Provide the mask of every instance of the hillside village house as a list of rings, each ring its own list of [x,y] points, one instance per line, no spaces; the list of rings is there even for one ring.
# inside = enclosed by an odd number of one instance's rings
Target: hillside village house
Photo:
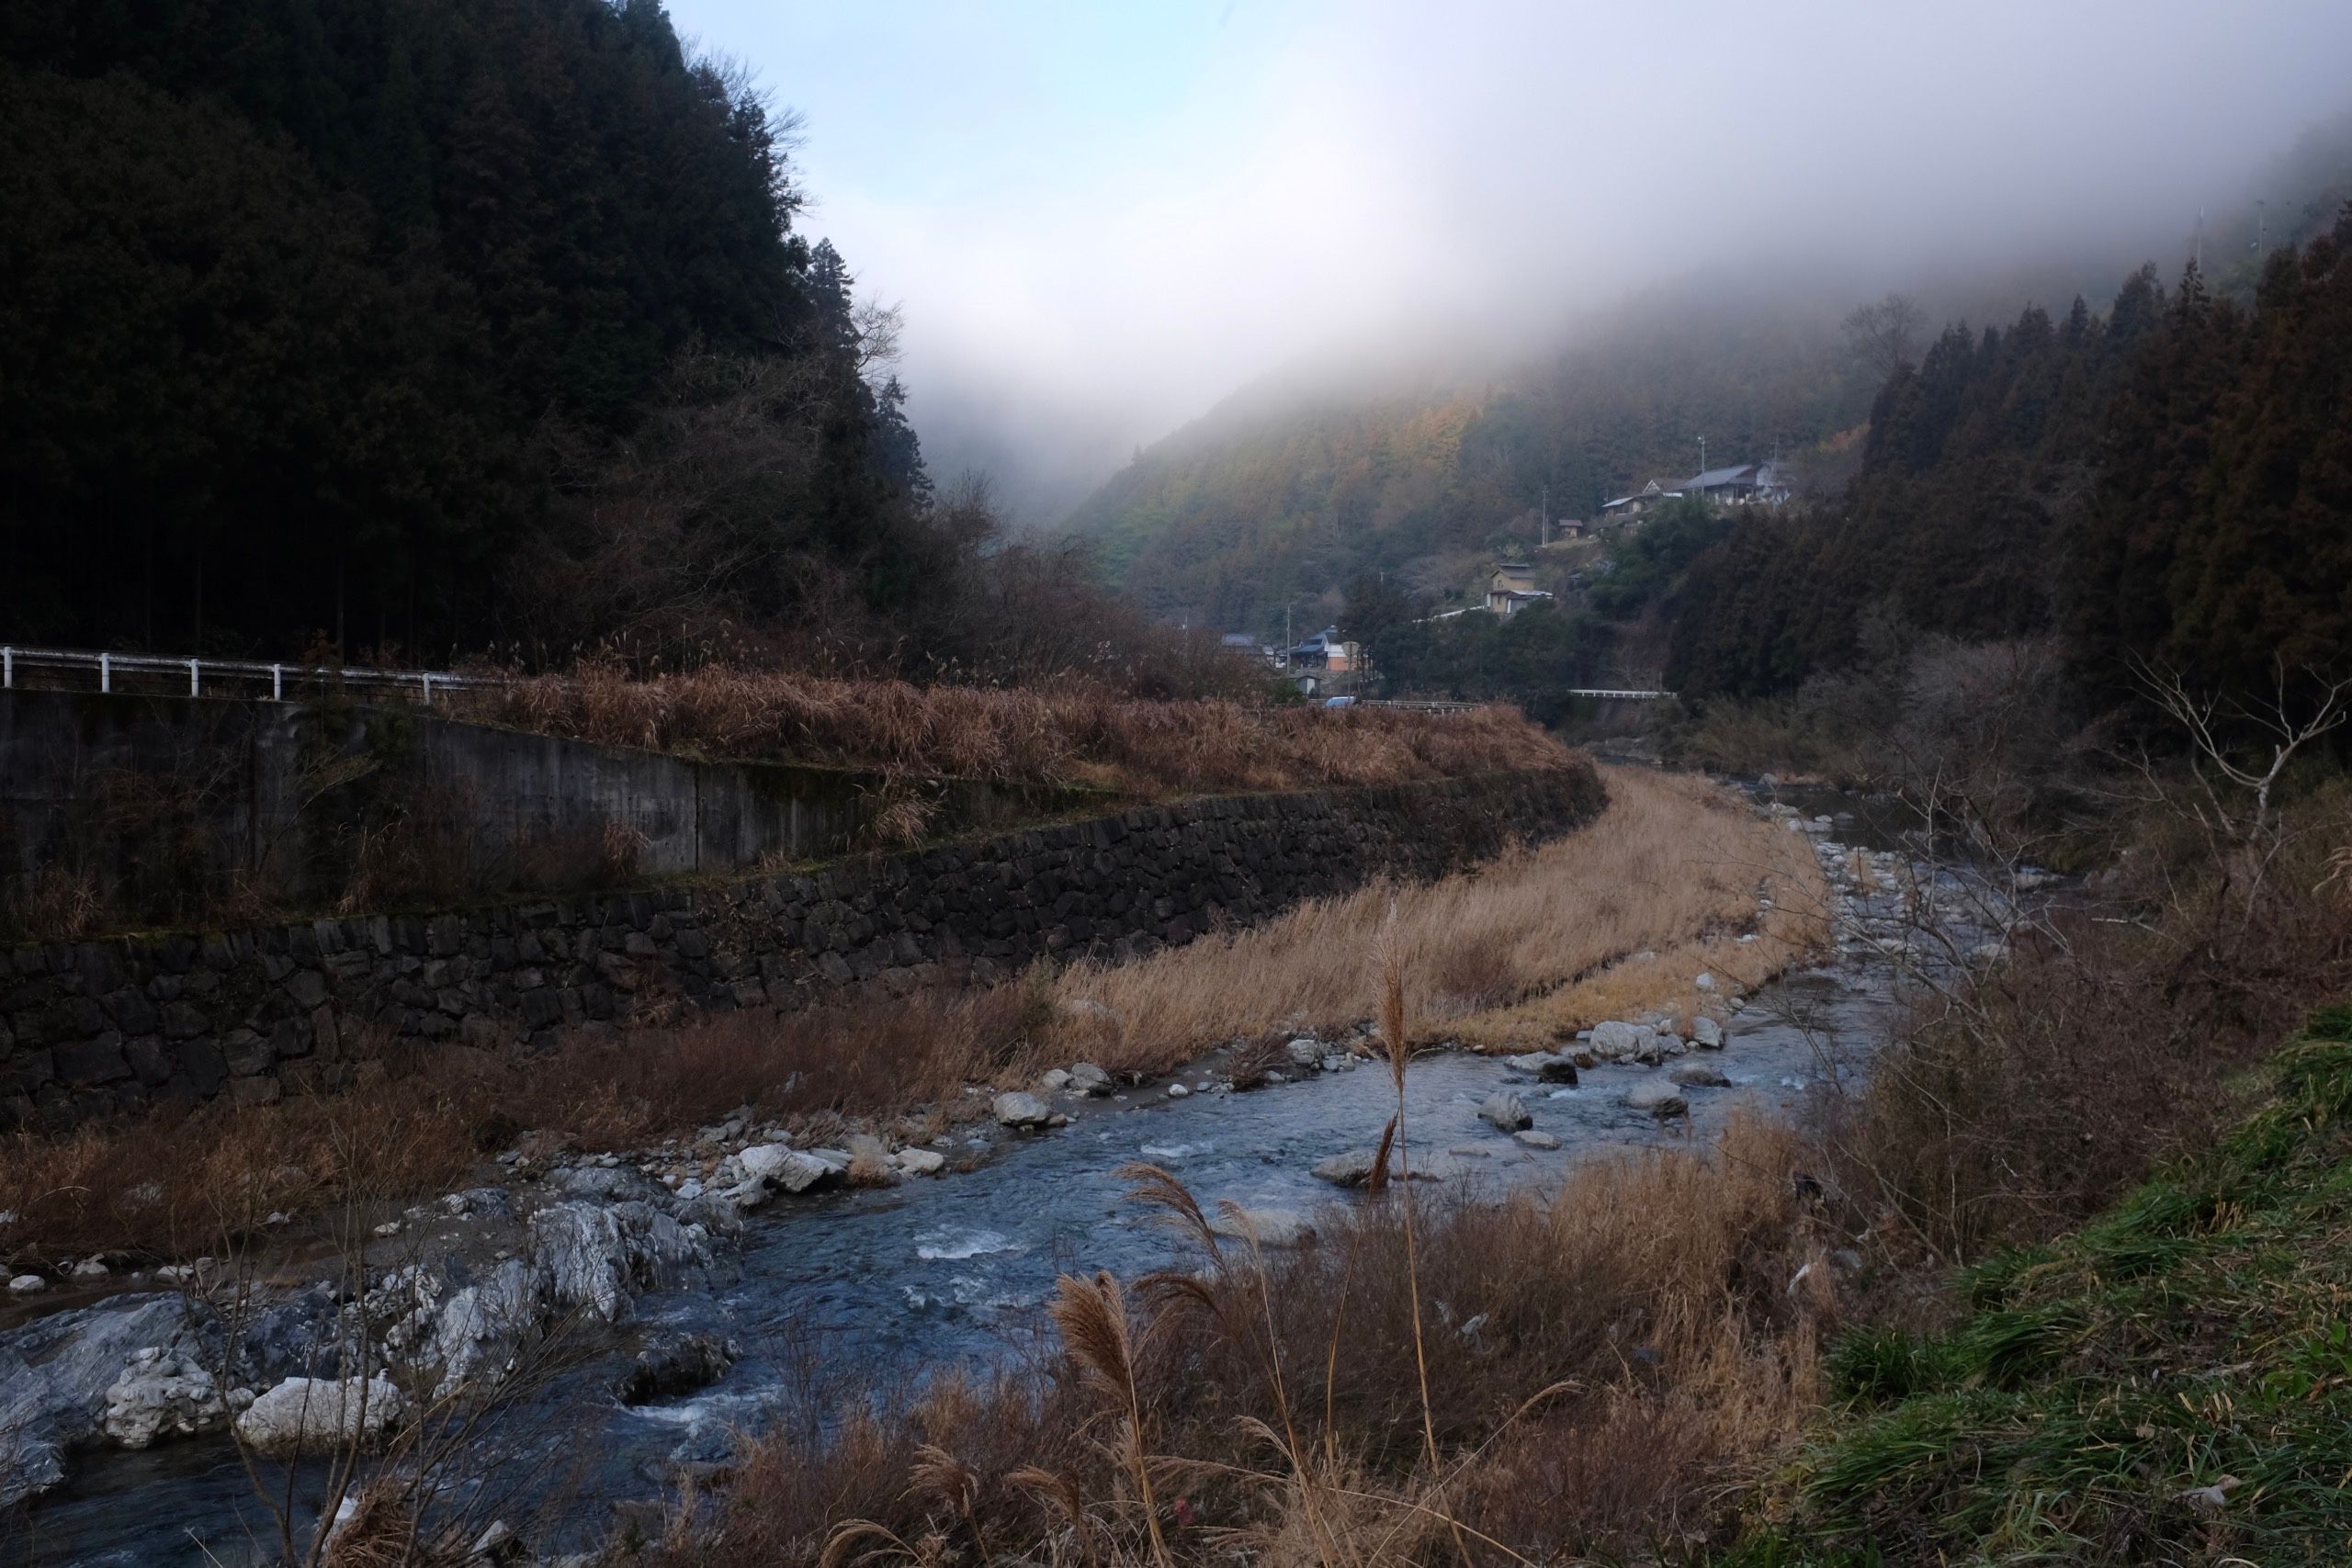
[[[1486,607],[1489,613],[1508,616],[1532,604],[1550,601],[1554,594],[1535,588],[1532,569],[1522,563],[1498,563],[1491,573],[1486,598]]]
[[[1680,488],[1684,493],[1696,495],[1716,505],[1779,504],[1788,500],[1790,492],[1786,479],[1772,463],[1750,463],[1708,470],[1682,482]]]
[[[1605,502],[1601,509],[1603,527],[1626,523],[1668,502],[1690,494],[1717,506],[1777,505],[1789,500],[1790,489],[1785,473],[1774,462],[1742,464],[1711,469],[1675,483],[1671,486],[1654,479],[1638,491]]]
[[[1679,499],[1682,493],[1679,489],[1668,490],[1659,480],[1651,479],[1639,491],[1604,502],[1600,510],[1602,526],[1613,526],[1632,520],[1670,500]]]
[[[1289,649],[1289,667],[1295,670],[1314,670],[1332,673],[1346,673],[1357,669],[1361,648],[1357,643],[1342,640],[1335,625]]]

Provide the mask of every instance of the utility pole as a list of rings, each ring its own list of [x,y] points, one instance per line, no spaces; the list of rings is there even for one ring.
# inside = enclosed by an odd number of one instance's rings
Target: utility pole
[[[1539,548],[1548,547],[1548,484],[1542,489],[1542,498],[1539,507]]]
[[[1702,474],[1706,473],[1706,439],[1702,434],[1698,437],[1699,454],[1699,473]]]

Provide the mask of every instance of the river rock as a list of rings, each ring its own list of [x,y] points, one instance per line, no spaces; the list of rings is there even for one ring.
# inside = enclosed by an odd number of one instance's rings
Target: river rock
[[[1693,1020],[1691,1033],[1692,1043],[1703,1049],[1722,1049],[1726,1043],[1723,1025],[1712,1017],[1702,1015]]]
[[[1619,1060],[1655,1060],[1658,1051],[1655,1028],[1622,1021],[1609,1021],[1595,1025],[1591,1032],[1590,1047],[1598,1056]]]
[[[530,1268],[520,1258],[503,1259],[483,1278],[458,1289],[440,1307],[424,1356],[440,1370],[435,1396],[446,1397],[470,1383],[494,1384],[511,1370],[516,1352],[539,1322],[537,1282]]]
[[[900,1168],[912,1175],[933,1175],[942,1170],[946,1163],[944,1156],[933,1150],[909,1146],[899,1150],[896,1158]]]
[[[1515,1141],[1527,1147],[1541,1150],[1555,1150],[1561,1147],[1561,1141],[1554,1135],[1539,1131],[1530,1129],[1520,1131],[1513,1134]]]
[[[106,1435],[125,1449],[144,1450],[161,1438],[196,1435],[221,1426],[229,1419],[230,1401],[216,1385],[213,1374],[190,1357],[174,1357],[157,1346],[140,1350],[108,1392],[103,1427]],[[250,1401],[247,1391],[235,1390],[232,1394]]]
[[[756,1208],[776,1191],[799,1194],[841,1174],[839,1168],[809,1152],[797,1151],[782,1143],[750,1146],[736,1156],[736,1164],[744,1173],[742,1180],[728,1190],[727,1196],[740,1209]]]
[[[1169,1099],[1180,1099],[1187,1097],[1192,1092],[1183,1083],[1173,1083],[1169,1086],[1166,1092]]]
[[[1091,1063],[1081,1062],[1073,1064],[1069,1069],[1069,1088],[1075,1093],[1091,1096],[1106,1095],[1111,1089],[1111,1077],[1107,1071]]]
[[[1688,1105],[1679,1087],[1669,1077],[1660,1075],[1637,1081],[1627,1089],[1624,1101],[1630,1108],[1647,1111],[1662,1120],[1687,1113]]]
[[[1693,1060],[1677,1063],[1668,1070],[1667,1077],[1673,1083],[1688,1087],[1701,1087],[1720,1088],[1728,1086],[1729,1081],[1720,1069],[1711,1063]]]
[[[633,1168],[586,1165],[563,1168],[548,1176],[548,1186],[567,1195],[609,1201],[652,1197],[655,1184]],[[472,1201],[470,1194],[455,1194],[463,1205],[450,1211],[460,1215],[471,1212]]]
[[[1297,1067],[1312,1071],[1320,1071],[1326,1051],[1321,1043],[1310,1037],[1298,1037],[1288,1042],[1285,1050],[1289,1060]]]
[[[20,1295],[38,1293],[48,1290],[48,1281],[44,1277],[30,1272],[15,1276],[8,1280],[7,1287],[11,1294]]]
[[[559,1308],[585,1308],[608,1323],[625,1316],[638,1291],[687,1284],[707,1271],[711,1261],[707,1235],[700,1225],[682,1225],[678,1220],[646,1204],[627,1201],[605,1209],[576,1201],[544,1207],[529,1222],[542,1298]]]
[[[209,1307],[169,1292],[116,1296],[85,1308],[51,1314],[0,1334],[0,1507],[43,1490],[63,1479],[63,1451],[102,1441],[109,1395],[130,1362],[143,1349],[157,1348],[168,1356],[198,1356],[214,1324]]]
[[[713,1383],[729,1371],[735,1359],[733,1348],[717,1336],[699,1332],[669,1337],[642,1348],[615,1388],[623,1404],[633,1405],[693,1392]]]
[[[1713,993],[1717,989],[1717,981],[1711,972],[1702,972],[1695,977],[1693,984],[1696,989],[1702,992]]]
[[[289,1378],[257,1397],[234,1424],[239,1437],[255,1450],[272,1455],[336,1450],[357,1442],[378,1438],[404,1415],[404,1404],[398,1389],[383,1377],[335,1379]]]
[[[1507,1064],[1515,1070],[1527,1074],[1541,1082],[1572,1085],[1577,1083],[1577,1068],[1572,1058],[1552,1052],[1535,1052],[1508,1057]]]
[[[1532,1125],[1532,1118],[1522,1100],[1515,1094],[1506,1091],[1498,1091],[1484,1100],[1477,1113],[1480,1119],[1487,1122],[1502,1132],[1515,1132]]]
[[[1310,1173],[1317,1179],[1343,1187],[1362,1186],[1368,1180],[1376,1162],[1378,1151],[1369,1147],[1351,1150],[1330,1156],[1313,1167]]]
[[[1314,1241],[1316,1233],[1312,1224],[1297,1209],[1275,1207],[1243,1207],[1237,1210],[1220,1209],[1211,1220],[1211,1229],[1220,1235],[1255,1241],[1261,1246],[1275,1247],[1294,1247]]]
[[[1049,1119],[1051,1113],[1046,1105],[1035,1095],[1020,1091],[1011,1091],[996,1095],[991,1109],[996,1121],[1004,1126],[1017,1128],[1034,1128],[1044,1125]]]
[[[1040,1090],[1046,1093],[1057,1092],[1070,1084],[1071,1075],[1067,1069],[1057,1067],[1047,1070],[1039,1079]]]

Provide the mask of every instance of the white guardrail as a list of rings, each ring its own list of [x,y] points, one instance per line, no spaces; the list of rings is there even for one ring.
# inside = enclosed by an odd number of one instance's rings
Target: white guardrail
[[[430,706],[435,694],[504,686],[503,679],[430,671],[393,671],[278,662],[275,663],[7,646],[0,645],[0,689],[20,689],[33,680],[43,685],[58,684],[55,676],[82,677],[71,684],[93,683],[98,693],[114,693],[126,682],[149,690],[167,680],[175,693],[183,676],[187,695],[256,695],[265,684],[271,700],[284,701],[288,690],[359,689],[413,699]]]
[[[112,694],[126,678],[144,690],[166,682],[175,693],[183,676],[187,695],[257,695],[265,683],[271,700],[284,701],[288,690],[359,689],[416,700],[430,706],[436,693],[500,688],[510,683],[504,678],[431,671],[395,671],[278,662],[273,663],[0,645],[0,689],[16,689],[27,684],[27,677],[79,676],[73,683]],[[1436,713],[1467,712],[1482,705],[1468,702],[1363,699],[1362,705]],[[1663,690],[1571,689],[1574,695],[1608,699],[1671,700],[1676,694]]]

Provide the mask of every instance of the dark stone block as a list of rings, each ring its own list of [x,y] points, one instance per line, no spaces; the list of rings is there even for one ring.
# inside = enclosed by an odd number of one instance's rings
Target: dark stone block
[[[270,1042],[273,1055],[281,1060],[300,1057],[310,1054],[313,1043],[312,1031],[306,1019],[288,1018],[277,1022],[271,1032]]]
[[[238,1077],[248,1077],[266,1072],[276,1061],[276,1055],[268,1041],[253,1030],[241,1028],[231,1032],[221,1040],[221,1051],[230,1074]]]
[[[28,1094],[55,1080],[56,1073],[53,1053],[46,1049],[18,1048],[0,1062],[0,1086],[15,1092]]]
[[[187,1079],[200,1098],[209,1098],[217,1093],[227,1074],[225,1055],[220,1045],[209,1041],[194,1041],[182,1045],[175,1051],[179,1075]]]
[[[65,1083],[80,1087],[104,1084],[131,1079],[133,1069],[125,1055],[123,1038],[118,1032],[107,1031],[90,1040],[57,1048],[54,1054],[56,1077]]]
[[[553,987],[542,987],[537,989],[523,993],[520,999],[524,1020],[527,1026],[534,1029],[545,1027],[558,1021],[562,1014],[561,999]]]
[[[152,1034],[128,1040],[124,1046],[124,1055],[138,1080],[148,1087],[160,1087],[171,1079],[173,1065],[172,1059],[161,1039]]]

